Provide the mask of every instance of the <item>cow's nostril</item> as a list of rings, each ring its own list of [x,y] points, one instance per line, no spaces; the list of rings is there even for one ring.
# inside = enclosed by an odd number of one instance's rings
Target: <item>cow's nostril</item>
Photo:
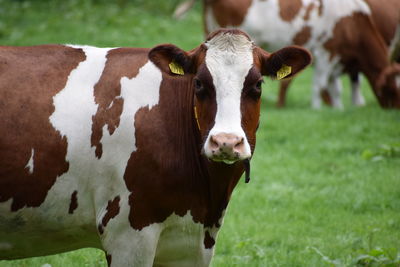
[[[219,147],[219,145],[217,141],[214,136],[211,136],[210,141],[210,147],[213,149],[218,149]]]
[[[242,137],[239,142],[235,145],[235,148],[238,148],[244,144],[244,138]]]

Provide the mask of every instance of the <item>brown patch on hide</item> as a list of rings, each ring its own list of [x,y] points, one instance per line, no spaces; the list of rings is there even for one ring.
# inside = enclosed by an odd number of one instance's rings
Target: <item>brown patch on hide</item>
[[[255,148],[256,140],[256,132],[259,124],[259,120],[261,103],[261,91],[256,88],[257,83],[263,79],[260,72],[257,68],[252,67],[249,72],[245,79],[242,93],[241,98],[241,124],[251,148],[251,152],[253,153]]]
[[[293,20],[297,15],[302,7],[302,1],[300,0],[279,0],[280,13],[279,13],[282,20],[289,22]]]
[[[309,26],[305,26],[301,29],[302,30],[298,32],[293,39],[293,42],[294,44],[302,46],[306,44],[311,37],[311,29]]]
[[[382,36],[388,47],[392,42],[395,36],[396,29],[400,24],[400,1],[396,0],[366,0],[366,1],[370,7],[372,13],[372,17],[379,32]],[[400,45],[400,39],[399,42]]]
[[[206,249],[210,249],[214,247],[215,243],[215,242],[214,238],[210,235],[209,231],[206,231],[205,234],[204,241],[204,245]]]
[[[324,89],[320,91],[320,96],[324,103],[329,106],[332,106],[332,99],[328,91],[329,90]]]
[[[227,0],[223,1],[204,1],[204,7],[205,15],[210,8],[213,12],[213,16],[220,27],[224,28],[225,27],[240,26],[243,22],[251,4],[252,0],[243,0],[239,1],[233,0]],[[208,30],[206,26],[206,33],[210,33],[209,32],[216,29],[209,29]]]
[[[74,210],[78,207],[77,194],[78,192],[75,190],[71,196],[71,199],[68,213],[71,214],[73,214]]]
[[[315,8],[315,4],[313,3],[312,3],[308,5],[304,16],[303,19],[306,21],[308,21],[310,18],[311,13],[314,8]]]
[[[39,207],[45,199],[49,190],[54,184],[59,176],[68,171],[69,165],[65,158],[67,153],[67,141],[66,137],[61,136],[60,132],[53,128],[49,118],[55,110],[52,98],[64,88],[70,74],[86,57],[82,50],[58,45],[44,45],[29,47],[0,47],[0,104],[0,113],[2,118],[0,126],[0,203],[12,199],[11,210],[16,211],[24,207]],[[33,163],[32,169],[25,167],[32,156]]]
[[[114,218],[119,214],[120,210],[119,201],[120,203],[120,196],[116,196],[112,201],[108,201],[108,206],[107,204],[106,212],[103,218],[102,219],[101,224],[98,225],[98,230],[100,234],[103,234],[104,232],[104,227],[106,227],[110,220]]]

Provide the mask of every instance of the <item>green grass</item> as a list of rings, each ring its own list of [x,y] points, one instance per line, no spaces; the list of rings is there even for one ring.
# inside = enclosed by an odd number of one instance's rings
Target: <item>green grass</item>
[[[301,108],[273,109],[266,106],[263,111],[262,124],[258,137],[258,143],[253,161],[253,179],[250,185],[240,185],[234,193],[229,212],[220,236],[214,263],[218,266],[244,265],[253,266],[327,266],[315,249],[332,259],[338,259],[344,265],[349,265],[360,255],[369,253],[373,248],[395,249],[399,253],[400,227],[400,156],[384,158],[378,161],[365,160],[362,156],[363,151],[368,148],[376,149],[381,144],[394,144],[399,142],[400,130],[399,113],[381,111],[370,97],[368,107],[359,109],[347,109],[343,112],[326,109],[318,112]]]
[[[358,261],[359,266],[400,266],[400,153],[398,145],[400,141],[400,112],[380,110],[365,80],[362,88],[368,104],[360,109],[350,106],[349,82],[344,78],[344,97],[345,109],[341,111],[324,108],[318,111],[310,109],[310,90],[312,70],[308,69],[296,79],[289,92],[288,108],[275,109],[278,82],[267,82],[264,87],[262,113],[256,151],[252,161],[252,180],[248,185],[241,181],[234,192],[224,224],[218,239],[213,266],[356,266]],[[46,43],[73,43],[103,46],[129,46],[150,47],[159,43],[172,42],[187,50],[197,46],[202,40],[200,9],[198,4],[183,21],[173,21],[169,15],[178,1],[117,1],[113,5],[103,0],[43,1],[20,1],[0,0],[0,45],[26,45]],[[0,261],[0,267],[17,266],[41,266],[46,263],[56,266],[106,266],[101,250],[84,249],[73,252],[46,257],[14,261]],[[397,263],[389,264],[397,259]]]

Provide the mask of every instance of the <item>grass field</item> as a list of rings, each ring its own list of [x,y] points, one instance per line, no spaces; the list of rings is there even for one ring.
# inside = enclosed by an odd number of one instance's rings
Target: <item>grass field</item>
[[[379,108],[365,79],[362,90],[367,102],[366,107],[358,108],[350,107],[349,82],[344,78],[344,97],[345,109],[341,111],[324,108],[318,111],[310,109],[310,90],[312,69],[308,69],[296,79],[289,93],[288,106],[284,109],[275,109],[274,104],[277,93],[277,82],[268,81],[264,84],[262,114],[256,151],[252,161],[252,180],[248,185],[241,181],[234,192],[227,215],[218,239],[213,266],[400,266],[400,111],[385,111]],[[130,1],[118,0],[113,5],[104,0],[38,1],[22,1],[0,0],[0,45],[27,45],[47,43],[72,43],[102,46],[129,46],[150,47],[159,43],[172,42],[187,50],[197,46],[202,40],[200,6],[196,6],[183,21],[174,21],[170,16],[178,0],[170,1]],[[81,266],[107,266],[101,250],[84,249],[77,251],[53,256],[14,261],[0,261],[0,267],[13,266],[39,267],[47,263],[54,267]]]

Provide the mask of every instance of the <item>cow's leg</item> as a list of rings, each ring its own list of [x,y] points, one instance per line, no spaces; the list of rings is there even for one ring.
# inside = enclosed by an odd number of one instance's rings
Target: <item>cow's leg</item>
[[[353,72],[355,73],[350,73],[351,86],[352,94],[352,104],[355,106],[361,106],[365,105],[365,100],[362,94],[361,93],[360,87],[359,74],[358,72]]]
[[[153,266],[160,230],[158,229],[159,225],[155,224],[145,228],[140,231],[136,231],[131,228],[127,230],[117,229],[122,227],[116,227],[115,229],[107,231],[107,230],[103,233],[104,237],[102,241],[108,264],[111,267],[138,266],[149,267]]]
[[[279,107],[284,107],[286,103],[286,96],[288,88],[292,80],[292,79],[281,80],[280,85],[279,94],[276,106]]]
[[[133,229],[129,221],[129,215],[130,207],[127,200],[122,196],[120,208],[118,209],[119,213],[114,213],[110,214],[105,208],[101,209],[106,212],[100,212],[98,216],[98,233],[99,233],[103,249],[105,251],[108,265],[112,267],[138,266],[149,267],[153,266],[155,256],[162,225],[154,223],[139,230]]]
[[[341,109],[343,108],[343,104],[341,99],[342,87],[342,83],[339,77],[337,76],[332,75],[329,80],[329,84],[328,89],[331,99],[332,102],[332,106],[335,108]]]
[[[332,106],[332,99],[330,95],[328,90],[326,88],[322,88],[320,92],[320,96],[324,103],[325,104],[328,106]]]
[[[321,108],[321,93],[324,88],[328,88],[328,75],[329,71],[326,70],[326,65],[325,67],[322,61],[316,59],[315,62],[315,66],[313,78],[312,93],[312,108],[317,109]]]

